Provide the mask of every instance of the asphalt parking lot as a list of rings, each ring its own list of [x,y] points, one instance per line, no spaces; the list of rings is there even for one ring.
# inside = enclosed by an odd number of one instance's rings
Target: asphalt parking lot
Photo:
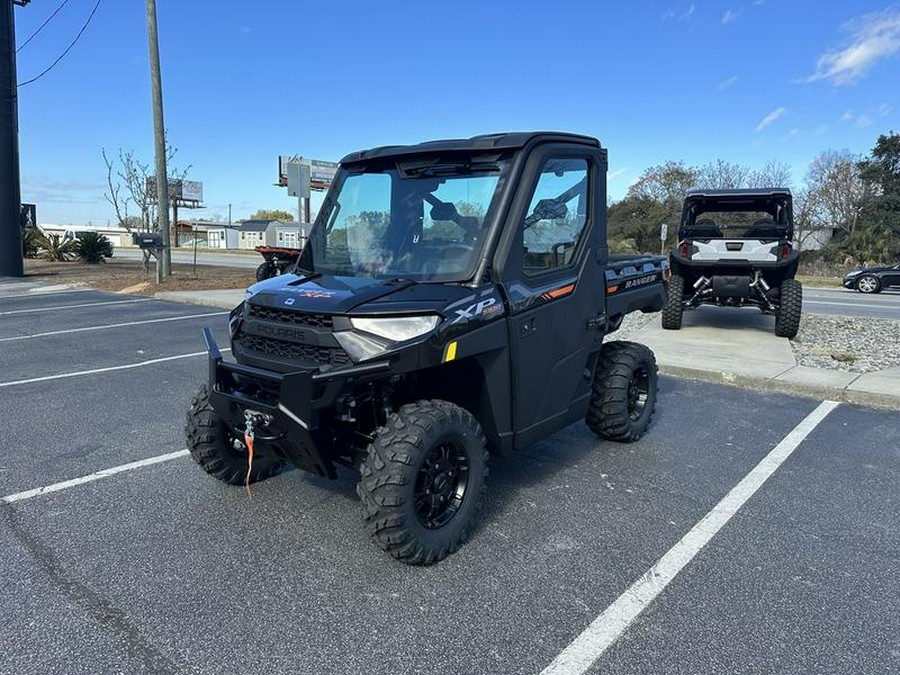
[[[225,311],[92,291],[33,293],[6,283],[0,289],[0,418],[4,424],[0,474],[0,652],[2,673],[704,673],[888,673],[900,671],[900,429],[897,413],[664,377],[651,432],[632,446],[600,442],[580,423],[514,457],[492,460],[487,507],[476,534],[458,553],[432,568],[409,568],[380,553],[365,537],[351,473],[329,482],[294,471],[255,486],[253,499],[204,475],[182,451],[184,410],[206,371],[199,328],[208,324],[226,345]]]

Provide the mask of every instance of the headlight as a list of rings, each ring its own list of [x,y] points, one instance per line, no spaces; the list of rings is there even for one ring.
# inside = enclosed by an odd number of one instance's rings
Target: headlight
[[[377,318],[351,318],[351,325],[356,329],[396,342],[406,341],[430,332],[439,324],[440,317],[433,315],[425,316]]]

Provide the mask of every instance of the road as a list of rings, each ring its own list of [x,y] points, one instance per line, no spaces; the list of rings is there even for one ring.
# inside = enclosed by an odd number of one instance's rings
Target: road
[[[197,251],[197,264],[230,267],[248,268],[255,269],[263,262],[262,256],[256,252],[242,253],[218,253]],[[176,263],[191,264],[194,258],[193,251],[188,249],[172,251],[172,260]],[[142,252],[137,249],[129,249],[117,248],[114,253],[114,257],[132,260],[142,260]]]
[[[462,550],[432,568],[409,568],[387,557],[366,539],[350,471],[331,483],[292,470],[256,486],[252,498],[203,474],[184,451],[182,428],[187,401],[207,374],[199,330],[208,324],[225,344],[224,311],[86,290],[37,295],[17,284],[0,284],[0,419],[6,420],[0,455],[0,593],[2,672],[21,674],[123,672],[184,673],[615,673],[887,673],[900,671],[900,566],[900,452],[897,413],[663,377],[657,413],[647,436],[632,445],[599,442],[581,422],[510,458],[492,458],[488,498],[481,524]],[[551,672],[548,666],[573,653],[576,659]]]
[[[878,294],[865,295],[856,291],[840,288],[829,289],[825,288],[804,288],[803,306],[804,312],[833,315],[900,319],[900,289],[890,289]]]

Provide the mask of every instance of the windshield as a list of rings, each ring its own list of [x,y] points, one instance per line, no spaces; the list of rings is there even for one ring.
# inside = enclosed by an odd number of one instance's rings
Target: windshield
[[[437,281],[466,280],[472,275],[485,242],[489,221],[508,170],[508,161],[473,162],[435,158],[420,160],[414,162],[369,166],[360,172],[341,171],[320,212],[298,265],[302,271],[340,276]]]

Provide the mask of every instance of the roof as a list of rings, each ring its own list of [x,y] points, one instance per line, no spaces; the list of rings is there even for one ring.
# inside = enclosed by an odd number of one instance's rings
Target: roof
[[[748,197],[791,197],[791,192],[789,188],[770,187],[770,188],[728,189],[695,189],[686,191],[686,198],[699,197],[706,197],[714,199],[727,199],[731,197],[738,199],[745,199]]]
[[[600,142],[593,137],[563,132],[545,132],[510,132],[475,136],[468,139],[449,139],[430,141],[413,145],[398,145],[382,146],[350,153],[341,160],[342,165],[377,158],[455,151],[459,152],[513,149],[521,148],[532,142],[540,141],[544,142],[555,141],[582,143],[600,148]]]
[[[240,225],[239,230],[245,232],[265,232],[271,224],[281,224],[281,221],[275,220],[247,220]]]

